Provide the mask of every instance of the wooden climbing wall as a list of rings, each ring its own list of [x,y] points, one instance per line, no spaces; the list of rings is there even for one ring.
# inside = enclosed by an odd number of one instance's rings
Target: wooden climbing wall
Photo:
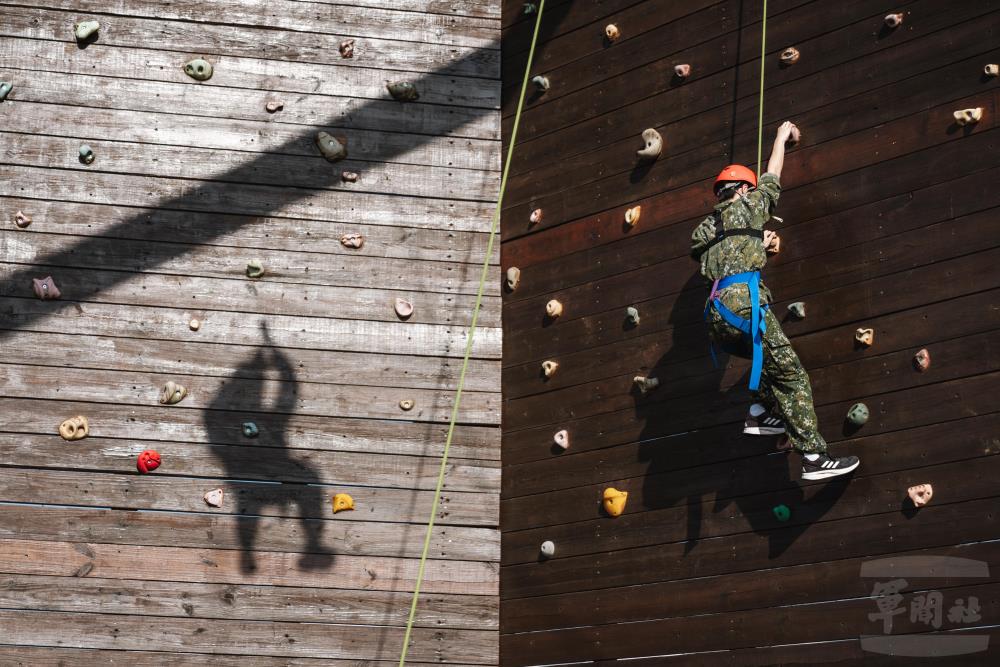
[[[799,456],[775,452],[776,438],[743,437],[748,362],[724,358],[722,371],[712,369],[702,314],[707,288],[688,255],[691,230],[712,207],[711,181],[725,163],[755,164],[762,4],[754,0],[547,1],[532,73],[549,77],[548,92],[529,91],[504,204],[502,266],[521,269],[520,286],[504,296],[501,664],[690,665],[907,664],[933,654],[937,665],[996,665],[1000,649],[1000,552],[997,499],[1000,494],[1000,362],[997,339],[1000,322],[1000,187],[1000,79],[985,76],[984,65],[1000,62],[1000,2],[991,1],[770,0],[766,48],[765,161],[778,123],[789,118],[801,127],[804,139],[787,155],[780,206],[782,250],[765,271],[782,320],[789,302],[805,301],[807,317],[784,325],[812,378],[822,432],[836,455],[858,454],[862,467],[844,483],[799,483]],[[521,14],[521,0],[504,2],[504,137],[509,135],[534,18]],[[641,166],[635,155],[646,127],[660,131],[666,147],[656,163]],[[602,490],[610,486],[629,492],[625,515],[612,519],[599,508]],[[936,493],[930,505],[916,512],[904,499],[909,485],[931,482]],[[845,430],[845,413],[858,400],[871,407],[871,420],[856,433]],[[973,572],[943,569],[926,556],[970,559],[986,566]],[[982,122],[962,128],[953,123],[953,110],[982,106]],[[643,399],[631,386],[635,375],[659,378],[660,388]],[[919,557],[878,580],[870,575],[895,556]],[[853,344],[857,327],[873,327],[876,343],[866,350]],[[933,355],[928,373],[915,372],[912,356],[923,347]],[[780,67],[778,54],[791,45],[802,53],[797,65]],[[987,645],[958,656],[953,646],[974,635]],[[875,591],[911,566],[896,594]],[[624,226],[625,209],[643,206],[636,228]],[[889,12],[903,12],[904,24],[892,31],[882,21]],[[546,322],[545,304],[561,300],[563,316]],[[771,512],[780,503],[791,508],[791,520],[781,524]],[[637,307],[641,320],[634,329],[624,322],[627,306]],[[543,359],[560,363],[548,382],[539,372]],[[553,448],[553,434],[565,428],[570,449]],[[609,22],[622,32],[614,45],[603,40]],[[541,559],[539,544],[554,541],[555,557]],[[675,64],[693,67],[687,80],[673,78]],[[895,621],[890,631],[878,616],[882,603]],[[542,208],[542,221],[531,226],[528,215]]]
[[[0,80],[14,83],[0,117],[0,665],[388,665],[397,663],[497,193],[500,167],[500,6],[493,1],[359,0],[355,2],[271,0],[33,0],[0,3]],[[496,664],[498,659],[500,307],[497,255],[484,301],[407,663]],[[350,157],[334,165],[322,158],[313,140],[320,129],[346,139]],[[56,434],[60,422],[76,414],[89,418],[90,437],[69,443]],[[63,294],[60,300],[35,300],[31,280],[49,275]],[[403,103],[391,99],[385,81],[414,82],[420,100]],[[136,473],[136,456],[147,448],[159,451],[163,465],[149,476]],[[181,67],[198,56],[214,64],[212,79],[196,82]],[[101,22],[97,39],[78,44],[73,24],[84,18]],[[189,389],[178,405],[159,405],[160,390],[169,380]],[[331,496],[352,494],[356,510],[332,514]],[[202,495],[218,487],[226,493],[221,508],[208,506]],[[360,250],[340,244],[345,233],[365,236]],[[396,298],[413,303],[409,319],[396,316]],[[262,262],[263,278],[245,275],[251,260]],[[97,156],[89,166],[78,159],[81,143]],[[340,55],[344,39],[355,39],[353,59]],[[33,219],[26,229],[14,225],[18,210]],[[244,436],[243,423],[254,422],[260,435]]]

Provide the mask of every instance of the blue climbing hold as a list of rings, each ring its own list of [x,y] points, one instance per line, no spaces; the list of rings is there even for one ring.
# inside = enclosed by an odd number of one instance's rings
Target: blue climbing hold
[[[254,438],[259,434],[259,430],[257,425],[253,422],[248,421],[242,424],[242,430],[245,437],[250,438]]]

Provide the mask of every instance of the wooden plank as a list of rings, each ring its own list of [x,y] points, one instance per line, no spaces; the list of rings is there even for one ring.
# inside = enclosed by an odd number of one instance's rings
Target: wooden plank
[[[500,5],[493,0],[444,1],[438,0],[359,0],[352,2],[352,6],[411,11],[416,11],[434,14],[468,16],[500,19]],[[342,4],[340,0],[292,0],[296,2],[337,5]]]
[[[352,659],[344,660],[325,658],[307,658],[252,656],[227,656],[218,654],[174,653],[164,652],[105,650],[53,647],[7,646],[0,645],[0,657],[14,667],[63,667],[70,665],[100,664],[106,665],[118,662],[136,667],[332,667],[356,667],[357,661]],[[371,662],[372,667],[391,667],[398,664],[398,660]],[[407,660],[408,664],[418,667],[428,667],[436,663],[418,663]]]
[[[326,623],[292,623],[171,618],[158,620],[124,615],[94,614],[72,614],[53,612],[0,611],[0,619],[6,630],[5,641],[18,644],[49,646],[58,645],[88,648],[142,650],[168,650],[181,653],[189,652],[279,656],[292,655],[359,659],[365,657],[387,660],[398,654],[403,640],[404,628],[381,627],[375,631]],[[486,631],[431,629],[420,628],[413,631],[409,653],[417,661],[466,664],[490,664],[496,652],[497,634]]]
[[[124,439],[140,434],[151,440],[170,442],[237,444],[244,446],[281,447],[285,431],[295,433],[295,447],[307,450],[411,455],[439,457],[442,453],[448,429],[446,425],[423,424],[416,428],[410,423],[400,421],[318,417],[299,414],[232,412],[217,411],[218,420],[209,433],[201,413],[194,410],[171,411],[169,420],[164,420],[161,405],[137,405],[124,410],[118,406],[97,403],[56,401],[47,403],[43,412],[29,396],[18,398],[0,398],[0,431],[11,433],[50,433],[53,427],[52,415],[86,414],[96,432],[107,438]],[[499,432],[493,427],[457,425],[450,452],[456,459],[499,460]],[[249,420],[254,421],[261,431],[257,438],[248,439],[242,434],[241,423]]]
[[[12,574],[33,574],[49,576],[90,576],[114,579],[127,579],[142,571],[145,579],[182,582],[239,584],[375,590],[412,590],[419,559],[364,557],[330,554],[328,558],[296,563],[295,554],[253,552],[254,569],[249,571],[241,566],[241,553],[235,550],[199,549],[20,540],[3,540],[0,544],[0,570]],[[429,593],[454,593],[489,596],[496,594],[495,567],[488,563],[427,560],[423,589]],[[149,563],[157,563],[157,569],[150,572]]]
[[[282,517],[233,516],[226,514],[119,510],[32,505],[3,505],[0,536],[21,539],[63,541],[68,535],[87,542],[198,548],[242,549],[241,532],[249,525],[265,539],[254,543],[252,550],[297,553],[309,546],[303,540],[303,524],[322,522],[322,530],[316,529],[318,546],[331,554],[420,558],[423,541],[415,539],[418,528],[411,525],[376,521],[346,522],[314,519],[296,523]],[[306,591],[285,591],[259,587],[245,592],[248,607],[243,609],[215,596],[218,587],[206,587],[199,596],[212,611],[202,610],[199,616],[251,619],[268,606],[272,609],[262,619],[307,621],[317,617],[315,606],[289,607],[280,601],[284,593],[301,600]],[[429,558],[448,560],[495,561],[499,559],[499,533],[494,527],[436,526]],[[421,617],[429,626],[484,628],[494,624],[497,607],[494,600],[491,621],[479,595],[471,603],[430,597],[425,610],[421,599]],[[391,594],[353,592],[355,602],[341,608],[346,618],[355,615],[360,623],[374,622],[373,615],[383,613]],[[161,615],[160,602],[142,601],[149,614]],[[6,607],[72,610],[59,606],[29,606],[24,602]],[[172,604],[173,613],[182,613],[176,592],[167,598]],[[85,584],[89,595],[103,595],[101,585]],[[118,610],[108,607],[108,612],[131,613],[126,606]],[[152,592],[151,582],[142,583],[143,591]],[[0,588],[18,596],[17,588]],[[50,604],[63,600],[48,596]],[[165,593],[172,587],[166,583],[161,588]],[[129,602],[143,598],[129,595]],[[366,599],[373,602],[371,607],[364,607]],[[307,594],[317,596],[315,588]],[[194,595],[191,586],[184,589]]]
[[[374,63],[387,69],[484,78],[497,78],[499,71],[499,50],[487,46],[463,46],[444,43],[452,39],[449,31],[442,31],[433,43],[405,42],[395,39],[359,38],[353,59],[342,59],[338,45],[354,31],[339,33],[310,33],[223,24],[192,24],[188,22],[117,16],[106,20],[98,40],[104,45],[147,48],[154,46],[177,53],[177,66],[196,56],[225,55],[275,61],[288,60],[307,63],[334,64],[344,67],[369,67]],[[76,12],[26,8],[6,4],[2,6],[4,35],[64,42],[74,45],[72,23],[80,18]]]
[[[205,512],[203,494],[221,485],[219,480],[193,479],[169,476],[171,463],[167,460],[156,475],[140,478],[135,472],[135,465],[122,465],[121,474],[95,474],[66,471],[41,471],[26,469],[0,468],[2,502],[27,503],[46,502],[87,507],[140,509],[182,512]],[[342,492],[351,494],[359,511],[337,513],[336,521],[382,521],[425,524],[430,514],[433,492],[410,489],[390,489],[368,486],[359,487],[340,485],[333,488],[298,484],[275,484],[229,481],[224,484],[228,494],[227,507],[234,507],[237,513],[305,520],[332,517],[330,501],[334,493]],[[497,526],[498,500],[495,493],[456,492],[444,493],[436,521],[442,525]],[[418,532],[412,533],[411,539],[418,540]]]

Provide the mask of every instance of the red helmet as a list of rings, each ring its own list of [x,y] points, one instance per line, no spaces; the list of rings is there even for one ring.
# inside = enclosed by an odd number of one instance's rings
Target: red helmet
[[[722,183],[737,181],[740,182],[748,182],[753,187],[757,187],[757,178],[754,171],[743,165],[734,164],[725,167],[720,173],[715,181],[714,188],[718,189]]]

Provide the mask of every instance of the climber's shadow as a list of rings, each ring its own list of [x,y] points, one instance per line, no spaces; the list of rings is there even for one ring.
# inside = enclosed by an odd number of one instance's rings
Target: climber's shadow
[[[204,422],[213,454],[221,461],[230,484],[229,496],[236,504],[238,538],[242,552],[241,565],[243,572],[250,573],[256,570],[254,551],[265,506],[296,506],[305,538],[299,565],[302,569],[323,569],[332,565],[333,555],[322,542],[324,500],[318,473],[306,460],[292,456],[288,446],[288,420],[297,408],[298,388],[295,372],[286,355],[272,345],[265,324],[261,323],[265,342],[225,380],[204,413]],[[259,435],[250,439],[242,432],[242,424],[249,421],[258,426]],[[277,385],[277,394],[271,399],[264,390],[267,382]],[[253,481],[269,482],[254,486]],[[233,480],[248,480],[238,484]]]

